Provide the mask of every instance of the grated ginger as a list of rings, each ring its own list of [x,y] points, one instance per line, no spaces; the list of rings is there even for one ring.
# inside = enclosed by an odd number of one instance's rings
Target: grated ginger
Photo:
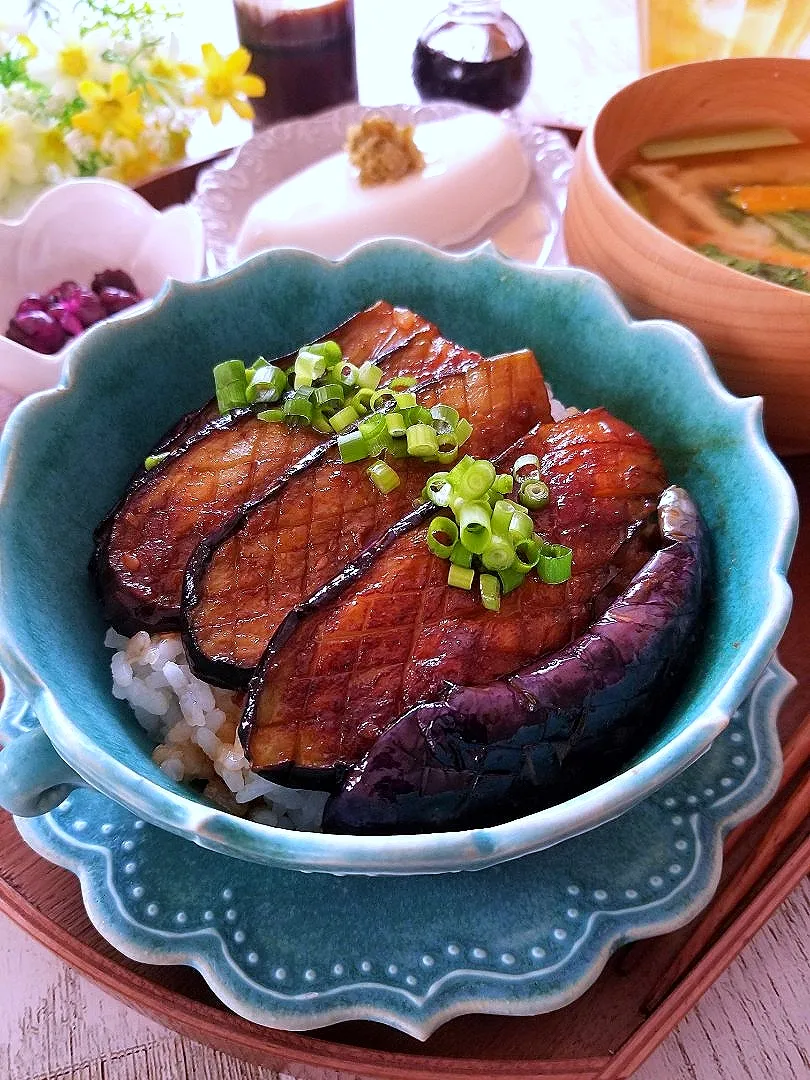
[[[359,171],[359,181],[362,186],[372,186],[396,182],[413,172],[419,172],[425,167],[425,160],[413,138],[413,125],[398,125],[383,116],[375,114],[364,119],[360,124],[350,127],[347,134],[346,148],[350,161]]]

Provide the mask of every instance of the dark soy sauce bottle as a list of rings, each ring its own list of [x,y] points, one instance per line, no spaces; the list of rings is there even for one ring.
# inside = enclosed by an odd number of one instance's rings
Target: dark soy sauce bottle
[[[496,111],[513,107],[521,101],[530,83],[532,61],[531,52],[525,36],[517,23],[501,10],[500,0],[450,0],[447,7],[430,22],[421,34],[414,51],[412,71],[415,85],[423,99],[449,98]]]

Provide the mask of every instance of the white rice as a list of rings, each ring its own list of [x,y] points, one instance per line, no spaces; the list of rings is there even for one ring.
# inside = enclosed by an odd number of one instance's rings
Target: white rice
[[[231,692],[212,687],[191,674],[178,633],[151,635],[143,630],[128,638],[110,628],[103,642],[114,651],[111,661],[112,693],[116,698],[127,701],[140,725],[156,743],[151,757],[165,775],[177,783],[196,783],[204,795],[224,810],[269,825],[290,829],[312,831],[319,829],[327,794],[281,787],[251,771],[235,732],[242,711]]]

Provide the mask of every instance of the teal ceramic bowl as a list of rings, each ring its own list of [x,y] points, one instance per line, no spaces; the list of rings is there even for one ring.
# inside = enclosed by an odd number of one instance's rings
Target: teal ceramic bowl
[[[220,277],[190,285],[171,283],[154,303],[124,319],[92,329],[71,351],[62,386],[29,399],[12,415],[0,445],[0,562],[3,602],[0,617],[0,666],[33,707],[42,727],[14,740],[0,755],[0,800],[16,813],[43,813],[80,782],[97,789],[153,823],[227,855],[283,867],[344,873],[416,874],[482,868],[547,847],[615,818],[672,778],[707,749],[760,677],[783,633],[791,603],[785,576],[797,526],[796,498],[789,479],[763,438],[760,399],[737,400],[722,387],[700,343],[684,329],[662,322],[633,323],[608,287],[592,274],[572,269],[534,269],[507,262],[487,250],[455,257],[409,242],[380,241],[362,247],[336,264],[297,251],[265,253]],[[126,706],[112,697],[104,624],[87,572],[94,527],[117,498],[136,465],[175,419],[210,396],[212,365],[231,354],[283,354],[379,298],[409,306],[437,323],[445,335],[485,354],[530,346],[560,400],[583,408],[602,404],[640,430],[658,447],[671,477],[695,496],[712,534],[715,590],[701,650],[680,695],[645,751],[622,774],[568,802],[497,827],[464,832],[376,838],[288,832],[229,816],[169,779],[150,761],[150,745]]]

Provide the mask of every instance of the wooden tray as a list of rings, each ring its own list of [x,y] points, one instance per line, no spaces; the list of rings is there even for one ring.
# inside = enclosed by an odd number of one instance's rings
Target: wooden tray
[[[728,839],[722,881],[713,902],[696,921],[677,933],[629,946],[616,954],[594,986],[574,1004],[552,1014],[523,1018],[470,1016],[449,1022],[423,1044],[382,1025],[354,1022],[302,1035],[261,1028],[233,1015],[215,999],[199,975],[186,967],[151,967],[124,958],[99,936],[87,918],[75,876],[38,858],[19,838],[10,816],[0,813],[0,909],[52,951],[117,998],[184,1035],[255,1064],[293,1070],[305,1080],[311,1067],[336,1069],[369,1078],[432,1080],[449,1077],[551,1080],[618,1080],[631,1076],[727,966],[810,869],[810,775],[810,653],[805,645],[810,635],[810,455],[788,461],[805,517],[789,577],[794,593],[794,612],[780,650],[781,661],[800,681],[780,716],[780,731],[786,754],[785,778],[777,796],[756,819],[739,827]],[[142,192],[159,205],[188,198],[199,163],[152,183]]]
[[[184,1035],[257,1064],[294,1069],[305,1080],[308,1066],[339,1069],[366,1077],[422,1080],[452,1077],[552,1080],[619,1080],[632,1074],[715,980],[810,868],[810,772],[810,654],[805,647],[810,631],[810,455],[791,459],[788,465],[808,519],[801,531],[790,577],[795,597],[794,612],[779,654],[783,662],[800,680],[779,721],[786,752],[786,775],[777,797],[756,819],[739,827],[728,839],[723,877],[716,898],[696,922],[674,934],[630,946],[617,953],[595,985],[575,1004],[551,1014],[525,1018],[470,1016],[449,1022],[423,1044],[381,1025],[353,1022],[302,1035],[261,1028],[231,1014],[214,998],[197,972],[181,967],[150,967],[122,957],[96,933],[85,914],[77,881],[71,874],[40,859],[20,839],[9,816],[0,814],[0,909],[52,951],[117,998]]]

